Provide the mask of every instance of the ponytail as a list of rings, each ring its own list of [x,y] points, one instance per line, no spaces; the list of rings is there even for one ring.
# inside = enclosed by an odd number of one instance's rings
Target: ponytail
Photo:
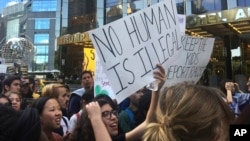
[[[158,141],[175,141],[175,140],[172,135],[171,132],[172,132],[170,128],[164,123],[151,123],[147,125],[146,130],[143,136],[143,141],[153,141],[151,140]]]

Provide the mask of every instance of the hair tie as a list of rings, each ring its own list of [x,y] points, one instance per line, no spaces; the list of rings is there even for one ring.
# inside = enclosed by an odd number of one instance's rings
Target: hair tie
[[[169,128],[173,127],[172,126],[172,118],[168,116],[164,118],[163,119],[161,123],[160,121],[161,126]]]

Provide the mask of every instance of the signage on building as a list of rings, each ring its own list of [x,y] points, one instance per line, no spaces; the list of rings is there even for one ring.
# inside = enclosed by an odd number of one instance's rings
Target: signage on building
[[[78,33],[74,34],[71,34],[73,35],[69,34],[65,35],[58,38],[57,39],[57,44],[60,45],[64,45],[78,43],[82,43],[87,41],[91,41],[90,40],[88,33]]]
[[[199,15],[195,15],[187,16],[186,20],[186,24],[187,28],[191,27],[206,26],[204,25],[216,24],[232,22],[248,20],[250,19],[250,7],[245,7],[243,8],[238,8],[226,10],[211,13],[207,13]]]
[[[83,70],[89,70],[93,72],[95,72],[95,68],[96,58],[95,49],[93,48],[84,48],[83,51],[84,55],[84,59]]]

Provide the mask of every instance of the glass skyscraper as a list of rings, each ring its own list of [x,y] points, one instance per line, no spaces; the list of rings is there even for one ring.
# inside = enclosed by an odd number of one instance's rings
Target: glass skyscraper
[[[32,42],[34,46],[35,54],[32,63],[28,64],[29,71],[46,70],[51,70],[55,69],[55,53],[57,50],[56,42],[56,38],[61,35],[61,27],[65,27],[68,25],[61,21],[64,16],[64,20],[67,20],[67,11],[63,11],[66,13],[62,18],[62,11],[61,9],[65,6],[61,4],[68,5],[66,0],[23,0],[19,2],[15,1],[16,5],[12,0],[13,4],[5,6],[6,1],[1,0],[1,4],[4,8],[2,15],[2,20],[1,24],[6,31],[0,33],[6,35],[0,36],[4,42],[11,38],[16,37],[22,37],[27,39]]]

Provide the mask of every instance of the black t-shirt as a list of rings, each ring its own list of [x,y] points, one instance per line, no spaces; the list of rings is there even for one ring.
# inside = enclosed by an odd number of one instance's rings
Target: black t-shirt
[[[112,141],[126,141],[125,134],[120,134],[120,135],[113,137],[112,136]]]

